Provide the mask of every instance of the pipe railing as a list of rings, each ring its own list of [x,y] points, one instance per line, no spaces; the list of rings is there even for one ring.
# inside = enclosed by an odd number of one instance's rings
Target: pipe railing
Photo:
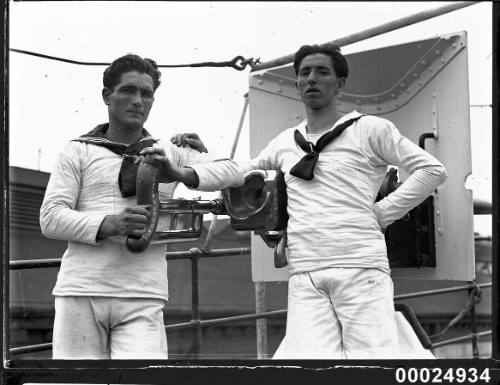
[[[194,328],[193,339],[193,347],[194,355],[198,358],[202,339],[201,328],[210,326],[227,324],[247,320],[256,320],[283,317],[288,313],[286,309],[204,320],[200,319],[198,289],[198,259],[221,257],[249,255],[251,248],[241,248],[219,249],[209,251],[205,251],[198,248],[193,248],[188,251],[167,252],[166,256],[167,260],[191,259],[191,277],[192,297],[191,320],[187,322],[166,325],[164,330],[169,331]],[[476,359],[479,355],[477,347],[478,339],[492,335],[491,331],[476,332],[476,323],[475,304],[471,304],[471,334],[433,343],[430,349],[468,340],[473,341],[473,355]],[[491,287],[492,283],[483,283],[479,284],[469,283],[469,284],[445,288],[395,295],[394,301],[461,291],[468,291]],[[47,259],[16,261],[10,261],[10,270],[59,267],[61,259]],[[14,355],[37,352],[51,349],[53,343],[42,343],[33,345],[10,348],[9,353]]]
[[[486,283],[476,284],[474,283],[470,283],[466,285],[455,286],[447,288],[436,289],[425,291],[403,294],[401,294],[394,296],[394,300],[399,300],[412,298],[423,297],[425,296],[441,294],[453,292],[468,290],[472,289],[476,287],[481,288],[487,288],[492,286],[491,282]]]
[[[424,11],[395,20],[343,37],[334,40],[329,42],[331,44],[335,44],[341,47],[358,42],[386,33],[418,23],[447,13],[476,4],[479,2],[467,1],[460,2],[457,2],[433,9]],[[252,72],[284,65],[292,63],[294,60],[294,53],[268,61],[257,64],[252,68]]]

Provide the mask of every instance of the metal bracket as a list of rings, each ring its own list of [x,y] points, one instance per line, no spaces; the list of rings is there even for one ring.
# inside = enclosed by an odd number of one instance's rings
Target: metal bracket
[[[428,139],[432,138],[434,139],[438,139],[438,112],[436,96],[436,92],[434,92],[432,96],[432,122],[433,132],[429,132],[421,134],[419,138],[419,146],[423,149],[425,149],[425,140]]]

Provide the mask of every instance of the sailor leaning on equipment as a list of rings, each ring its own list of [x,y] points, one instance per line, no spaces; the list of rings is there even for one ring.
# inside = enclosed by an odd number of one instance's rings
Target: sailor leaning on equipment
[[[296,84],[306,111],[306,121],[279,134],[250,162],[238,164],[229,160],[180,168],[155,148],[146,148],[140,153],[156,157],[161,166],[161,177],[165,182],[180,181],[191,187],[209,191],[242,184],[245,173],[253,169],[280,170],[284,173],[288,198],[287,209],[289,217],[287,230],[289,254],[288,309],[286,335],[273,358],[400,358],[393,300],[394,295],[383,232],[389,224],[400,218],[427,198],[446,178],[445,168],[438,160],[399,133],[398,129],[388,120],[373,116],[363,115],[356,111],[343,115],[337,110],[337,96],[344,86],[348,75],[348,64],[336,45],[302,46],[295,55]],[[410,175],[399,188],[380,201],[374,203],[389,165],[395,165]]]
[[[133,161],[143,147],[154,145],[166,152],[174,165],[182,166],[197,162],[212,160],[211,156],[188,147],[180,149],[168,140],[155,140],[143,127],[154,101],[154,94],[160,83],[160,73],[152,60],[130,54],[117,59],[104,71],[102,96],[108,110],[109,123],[99,125],[89,132],[70,142],[60,155],[50,178],[40,213],[41,232],[47,237],[69,241],[64,255],[54,290],[56,312],[53,333],[53,357],[60,359],[154,359],[167,358],[167,343],[162,311],[168,298],[167,265],[165,257],[166,245],[153,245],[140,255],[129,252],[125,246],[126,236],[142,236],[149,213],[148,209],[136,204],[136,177],[138,164]],[[197,136],[191,134],[191,140],[174,137],[176,142],[181,141],[202,151],[207,151]],[[160,185],[159,192],[163,200],[172,198],[176,184]]]

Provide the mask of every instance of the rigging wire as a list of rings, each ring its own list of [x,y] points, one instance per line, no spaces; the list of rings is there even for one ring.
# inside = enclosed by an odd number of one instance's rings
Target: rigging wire
[[[173,65],[163,64],[157,65],[158,68],[168,68],[191,67],[231,67],[239,71],[243,70],[248,66],[253,68],[260,63],[260,59],[249,58],[247,59],[240,55],[238,55],[231,60],[219,62],[206,62],[186,64],[177,64]],[[112,63],[100,62],[94,62],[78,61],[55,56],[48,55],[30,51],[13,48],[9,48],[10,51],[51,60],[59,61],[72,64],[92,66],[107,66]]]

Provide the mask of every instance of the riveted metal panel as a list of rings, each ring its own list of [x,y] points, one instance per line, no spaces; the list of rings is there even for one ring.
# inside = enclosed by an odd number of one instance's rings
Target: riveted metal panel
[[[355,110],[365,113],[380,116],[391,120],[406,137],[418,144],[421,133],[434,133],[438,139],[427,139],[424,147],[447,167],[448,179],[434,194],[434,222],[436,246],[436,268],[392,268],[392,277],[465,281],[474,279],[473,203],[472,192],[464,187],[467,176],[471,173],[471,152],[467,60],[467,41],[465,31],[415,42],[346,55],[351,71],[345,88],[339,100],[339,110],[345,113]],[[305,113],[295,86],[294,68],[290,65],[252,74],[250,78],[249,104],[250,108],[250,153],[253,158],[273,137],[286,128],[295,125],[305,118]],[[274,269],[272,252],[258,237],[252,236],[252,276],[255,281],[279,281],[287,279],[286,269]],[[400,176],[403,180],[408,176],[401,172]]]

